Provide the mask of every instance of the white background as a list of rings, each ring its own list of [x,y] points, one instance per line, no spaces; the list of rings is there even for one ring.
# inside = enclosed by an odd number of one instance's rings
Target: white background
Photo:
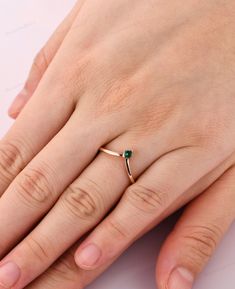
[[[20,89],[25,79],[33,57],[57,25],[62,19],[72,6],[75,1],[71,0],[0,0],[0,138],[12,123],[6,114],[7,109],[13,98]],[[88,289],[155,289],[155,278],[154,274],[156,258],[162,242],[169,231],[174,221],[175,217],[164,223],[140,240],[133,246],[104,274],[94,283]],[[203,272],[195,285],[194,289],[235,289],[235,225],[234,225],[223,241],[204,272]]]

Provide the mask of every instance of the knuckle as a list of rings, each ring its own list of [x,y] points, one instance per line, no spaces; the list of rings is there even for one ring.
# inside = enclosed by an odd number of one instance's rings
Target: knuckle
[[[207,117],[203,116],[201,116],[201,121],[199,124],[197,121],[193,121],[187,128],[187,134],[185,134],[190,140],[193,143],[198,146],[198,145],[205,148],[216,149],[220,149],[221,151],[221,144],[223,141],[226,130],[227,131],[225,123],[224,125],[224,120],[220,119],[217,115],[216,116],[207,115]]]
[[[200,269],[207,259],[209,259],[214,251],[220,238],[222,234],[222,232],[220,228],[216,225],[211,224],[207,226],[197,226],[189,227],[183,238],[186,239],[187,243],[186,243],[190,253],[189,260],[192,264],[194,264]]]
[[[98,113],[110,113],[110,107],[112,107],[112,111],[117,110],[115,111],[120,111],[120,109],[127,107],[130,96],[131,95],[135,96],[134,95],[138,88],[134,85],[134,81],[133,81],[129,79],[125,79],[119,80],[116,79],[104,84],[104,93],[99,96],[96,101],[100,110]]]
[[[165,99],[161,97],[158,98],[153,100],[151,100],[152,104],[144,108],[144,113],[140,114],[138,118],[133,126],[132,131],[133,131],[138,134],[140,133],[144,135],[151,135],[156,133],[156,131],[160,129],[169,122],[171,118],[177,117],[178,111],[178,106],[174,106],[176,105],[165,101]],[[157,111],[156,109],[157,106]]]
[[[32,236],[29,236],[29,237],[25,239],[24,244],[26,246],[26,250],[29,250],[30,253],[41,262],[45,263],[45,259],[46,260],[50,259],[50,253],[53,253],[53,249],[51,245],[50,247],[48,240],[42,240],[43,238],[38,239]]]
[[[26,171],[20,176],[16,186],[18,187],[17,190],[18,195],[28,204],[32,205],[33,204],[39,206],[54,199],[54,195],[55,195],[53,187],[46,173],[41,169],[40,169],[31,168]]]
[[[70,91],[72,86],[74,88],[76,92],[73,96],[76,101],[80,97],[85,94],[85,89],[87,86],[90,80],[90,76],[92,72],[91,70],[92,64],[95,65],[95,62],[90,52],[83,52],[79,57],[76,62],[75,62],[66,68],[64,68],[65,72],[66,73],[62,72],[64,73],[57,75],[58,79],[61,79],[61,86],[64,92],[69,91]]]
[[[17,145],[11,142],[5,142],[0,145],[0,161],[1,177],[8,181],[12,181],[15,177],[24,167],[26,163],[24,159],[23,155],[20,149]]]
[[[148,212],[152,213],[156,212],[156,210],[160,208],[164,208],[167,201],[167,192],[162,189],[154,190],[156,189],[151,189],[151,188],[144,185],[136,184],[134,184],[127,189],[125,195],[132,204],[133,205],[139,209],[145,211],[143,212]]]
[[[97,185],[91,181],[81,184],[72,184],[67,190],[64,196],[63,201],[66,206],[69,210],[69,211],[73,216],[84,219],[97,217],[100,214],[101,210],[101,203],[98,196],[100,195],[100,190],[99,190]]]

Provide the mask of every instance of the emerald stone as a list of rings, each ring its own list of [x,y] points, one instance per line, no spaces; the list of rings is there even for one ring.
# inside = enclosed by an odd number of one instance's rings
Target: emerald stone
[[[133,151],[131,150],[125,150],[123,154],[124,157],[128,159],[132,157]]]

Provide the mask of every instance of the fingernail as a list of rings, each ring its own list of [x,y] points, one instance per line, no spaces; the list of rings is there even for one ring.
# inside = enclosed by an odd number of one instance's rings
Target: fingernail
[[[23,89],[16,97],[11,105],[9,109],[9,114],[13,116],[18,115],[24,105],[26,100],[28,96],[28,91],[25,89]]]
[[[182,267],[177,267],[179,268],[174,269],[171,274],[168,283],[168,287],[166,288],[173,289],[192,289],[192,288],[194,281],[194,275],[188,270]]]
[[[9,262],[0,266],[0,288],[2,285],[2,287],[7,289],[12,287],[18,280],[20,277],[20,270],[18,266],[14,263],[13,262]]]
[[[101,251],[96,245],[92,244],[91,244],[87,246],[76,256],[76,262],[78,266],[83,267],[91,267],[95,265],[97,263],[101,256]]]

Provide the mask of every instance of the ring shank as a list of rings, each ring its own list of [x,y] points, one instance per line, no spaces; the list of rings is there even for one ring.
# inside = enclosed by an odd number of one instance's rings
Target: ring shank
[[[122,154],[109,150],[102,147],[101,146],[100,151],[110,155],[121,157],[120,156],[122,157]]]
[[[135,180],[132,174],[130,166],[130,158],[125,157],[123,153],[119,153],[102,147],[98,150],[101,152],[103,152],[110,155],[124,158],[125,160],[125,165],[128,176],[132,184],[136,183],[135,182]]]

